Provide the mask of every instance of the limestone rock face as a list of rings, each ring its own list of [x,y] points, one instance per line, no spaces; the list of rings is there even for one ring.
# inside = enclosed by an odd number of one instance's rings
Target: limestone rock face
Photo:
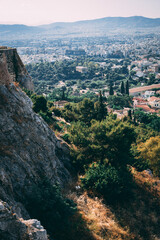
[[[31,219],[25,207],[27,197],[31,194],[33,194],[33,186],[39,183],[45,178],[52,184],[59,183],[62,187],[71,179],[70,170],[69,147],[64,143],[57,139],[54,133],[39,115],[32,110],[32,102],[24,92],[13,82],[15,81],[19,82],[21,86],[33,90],[33,85],[32,81],[18,55],[16,49],[0,48],[0,240],[47,240],[47,235],[46,231],[41,225],[39,221],[35,219]]]
[[[63,185],[70,180],[70,174],[68,170],[70,166],[69,157],[69,150],[67,146],[59,140],[58,140],[53,132],[39,115],[32,111],[32,102],[25,93],[21,91],[21,89],[16,87],[11,83],[8,87],[4,85],[0,85],[0,127],[1,131],[0,142],[0,199],[7,202],[12,207],[19,217],[22,217],[28,220],[29,216],[26,210],[22,204],[25,200],[25,196],[30,193],[32,186],[37,183],[43,178],[46,177],[53,184],[57,182]]]
[[[46,230],[42,227],[39,221],[35,219],[25,220],[21,219],[23,218],[18,218],[18,217],[13,211],[11,207],[6,203],[2,201],[0,201],[0,239],[3,240],[48,240]]]
[[[4,84],[5,79],[9,72],[11,82],[12,81],[19,82],[21,86],[25,88],[33,91],[34,89],[33,83],[31,78],[28,73],[25,67],[18,54],[16,49],[3,47],[0,47],[0,82]],[[5,70],[4,69],[4,64],[2,69],[2,63],[6,63],[5,64]],[[3,75],[2,76],[1,72],[3,68]],[[5,72],[4,74],[4,70]]]

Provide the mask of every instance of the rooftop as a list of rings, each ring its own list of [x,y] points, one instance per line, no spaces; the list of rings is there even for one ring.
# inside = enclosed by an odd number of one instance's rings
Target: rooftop
[[[149,98],[149,101],[160,101],[160,98],[152,96],[152,97]]]
[[[136,105],[136,108],[140,108],[144,110],[146,112],[155,113],[156,111],[155,110],[150,108],[148,105]]]

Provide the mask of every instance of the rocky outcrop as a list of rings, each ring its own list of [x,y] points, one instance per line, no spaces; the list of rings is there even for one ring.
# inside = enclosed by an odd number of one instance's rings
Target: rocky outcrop
[[[58,140],[53,132],[43,120],[40,116],[33,112],[32,107],[32,102],[20,88],[16,88],[13,83],[10,86],[0,85],[0,127],[1,131],[0,146],[0,198],[8,203],[15,208],[15,210],[19,216],[28,217],[24,208],[20,205],[17,206],[17,202],[23,202],[25,195],[30,193],[32,185],[38,183],[40,179],[46,177],[53,184],[57,182],[63,185],[70,180],[70,175],[68,170],[69,166],[69,151],[66,145]]]
[[[5,64],[5,72],[6,74],[6,69],[8,73],[9,72],[11,80],[17,82],[23,87],[25,88],[33,91],[34,89],[33,83],[31,78],[28,73],[25,67],[18,54],[16,49],[12,48],[2,47],[0,47],[0,69],[3,68],[4,70],[4,62]],[[5,75],[5,74],[3,74],[3,78],[1,78],[1,81],[4,81]],[[1,71],[0,74],[2,74]]]
[[[46,230],[43,227],[38,220],[34,219],[27,220],[23,220],[23,219],[18,217],[13,211],[11,207],[6,203],[2,201],[0,201],[0,239],[3,240],[46,240],[48,239]]]
[[[70,171],[69,149],[67,145],[56,138],[54,133],[39,115],[32,110],[32,101],[28,97],[21,89],[13,83],[13,75],[8,74],[11,71],[7,66],[8,59],[5,53],[0,52],[0,128],[1,132],[0,139],[0,202],[0,239],[3,240],[26,240],[46,240],[47,238],[46,232],[37,220],[30,219],[30,216],[26,209],[26,198],[32,194],[34,194],[33,187],[40,183],[45,178],[52,184],[59,183],[62,187],[71,180]]]

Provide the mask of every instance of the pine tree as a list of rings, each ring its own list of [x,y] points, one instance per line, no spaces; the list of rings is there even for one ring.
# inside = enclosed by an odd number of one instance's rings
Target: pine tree
[[[120,90],[121,94],[125,94],[124,82],[122,80]]]
[[[127,79],[126,86],[126,94],[129,95],[129,81]]]
[[[114,95],[114,91],[113,88],[112,83],[110,84],[109,95]]]
[[[102,92],[100,91],[99,95],[99,99],[94,105],[96,115],[96,119],[100,121],[102,121],[107,115],[107,109],[104,103],[103,102]]]

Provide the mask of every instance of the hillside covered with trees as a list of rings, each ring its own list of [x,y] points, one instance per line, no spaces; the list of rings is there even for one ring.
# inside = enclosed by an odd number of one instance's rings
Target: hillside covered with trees
[[[160,208],[160,187],[159,183],[160,171],[160,118],[156,115],[149,115],[140,111],[135,112],[131,115],[120,120],[114,114],[108,113],[101,91],[98,98],[93,100],[86,98],[77,103],[68,103],[62,108],[56,108],[53,101],[47,101],[44,97],[29,93],[33,103],[33,109],[39,113],[60,138],[67,142],[71,150],[71,155],[75,178],[73,186],[69,186],[63,194],[73,201],[69,206],[66,220],[72,215],[72,219],[65,225],[66,229],[70,229],[70,233],[67,239],[86,239],[145,239],[155,239],[160,236],[158,227],[160,223],[158,215]],[[62,234],[56,229],[51,230],[51,226],[44,222],[43,217],[38,216],[50,233],[56,236],[56,239],[63,239],[66,230],[64,229]],[[48,212],[48,205],[46,207]],[[112,224],[106,221],[112,222]]]

